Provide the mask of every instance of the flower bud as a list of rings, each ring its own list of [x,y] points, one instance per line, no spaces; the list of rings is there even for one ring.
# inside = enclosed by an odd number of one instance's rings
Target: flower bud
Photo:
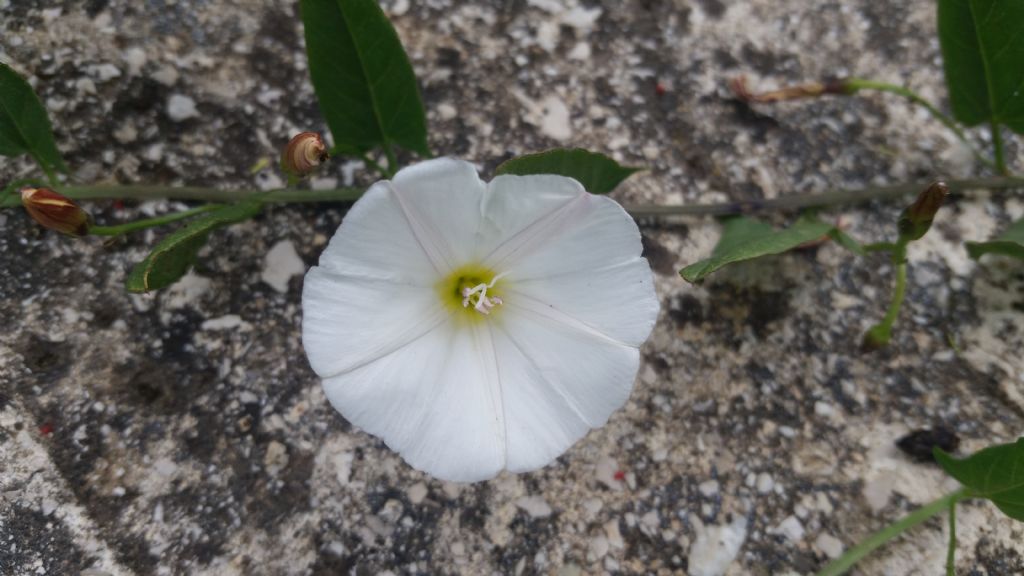
[[[915,202],[902,212],[898,222],[900,238],[904,241],[914,241],[920,239],[928,232],[936,214],[948,193],[948,186],[943,181],[935,181],[928,188],[921,192]]]
[[[303,132],[292,138],[285,149],[281,161],[281,166],[284,172],[293,177],[302,177],[310,173],[318,166],[328,159],[326,147],[320,135],[314,132]]]
[[[72,200],[50,189],[26,187],[20,190],[22,204],[31,217],[44,227],[72,236],[78,237],[87,235],[92,222],[90,215]]]

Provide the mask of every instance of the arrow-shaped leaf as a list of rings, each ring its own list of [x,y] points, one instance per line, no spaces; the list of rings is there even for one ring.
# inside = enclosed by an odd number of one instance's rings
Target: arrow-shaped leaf
[[[595,194],[605,194],[610,192],[629,176],[641,169],[623,166],[607,156],[582,149],[553,149],[538,153],[519,156],[503,163],[496,169],[496,174],[530,175],[535,174],[553,174],[571,177],[580,182],[588,192]]]
[[[134,267],[126,280],[126,288],[131,292],[146,292],[160,289],[172,284],[185,275],[195,262],[198,253],[206,241],[210,232],[217,228],[252,218],[261,211],[262,203],[256,199],[220,208],[192,221],[163,239],[153,249],[147,258]]]
[[[780,254],[821,238],[827,235],[842,240],[841,244],[852,249],[856,243],[836,230],[834,226],[813,218],[801,218],[789,228],[777,231],[767,224],[745,217],[733,217],[724,222],[722,235],[710,258],[687,266],[680,271],[680,275],[689,282],[694,283],[700,282],[709,274],[729,264],[771,255]]]
[[[425,156],[430,156],[426,139],[426,121],[413,70],[396,32],[375,0],[301,0],[301,6],[311,78],[322,111],[333,135],[336,149],[344,153],[363,153],[377,146],[387,147],[394,143]]]
[[[1007,515],[1017,520],[1024,521],[1024,438],[1020,438],[1015,443],[992,446],[981,450],[964,459],[958,460],[954,459],[939,448],[934,449],[935,458],[943,469],[971,491],[971,496],[988,499]]]
[[[1024,218],[1010,225],[1001,235],[986,242],[967,242],[966,246],[969,256],[974,259],[978,259],[987,254],[999,254],[1011,256],[1024,260]]]
[[[47,174],[56,171],[68,172],[56,145],[47,112],[29,84],[6,64],[0,62],[0,156],[18,156],[22,154],[30,154]]]
[[[947,85],[955,118],[966,125],[973,126],[985,122],[1004,124],[1017,133],[1024,133],[1024,29],[1024,2],[1017,0],[938,0],[938,27]]]

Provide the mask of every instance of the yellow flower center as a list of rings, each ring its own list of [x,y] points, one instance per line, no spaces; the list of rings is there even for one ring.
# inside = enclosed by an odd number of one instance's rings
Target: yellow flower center
[[[469,264],[455,270],[437,284],[437,290],[442,301],[449,310],[458,317],[468,321],[480,321],[499,310],[503,302],[501,295],[500,282],[501,275],[481,265]]]

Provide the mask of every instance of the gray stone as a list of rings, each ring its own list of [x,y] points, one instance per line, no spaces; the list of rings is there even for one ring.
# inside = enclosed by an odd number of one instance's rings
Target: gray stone
[[[171,289],[140,296],[123,292],[124,276],[173,225],[112,241],[68,239],[40,230],[18,209],[0,215],[0,572],[62,574],[378,574],[812,573],[862,536],[957,487],[938,470],[905,458],[892,443],[911,430],[942,423],[957,431],[965,454],[1023,430],[1024,281],[1015,262],[967,259],[962,241],[984,239],[1024,213],[1020,198],[962,198],[942,209],[931,232],[910,250],[911,285],[890,350],[868,355],[856,346],[862,333],[885,312],[892,268],[880,257],[857,258],[830,243],[719,272],[699,287],[682,282],[676,269],[710,254],[722,228],[713,218],[640,219],[663,313],[641,355],[640,375],[627,405],[544,470],[473,485],[442,483],[410,468],[383,443],[352,426],[330,406],[301,349],[300,273],[320,255],[344,216],[344,205],[270,206],[253,222],[213,231],[195,269]],[[434,153],[473,160],[488,180],[501,160],[560,145],[590,148],[644,168],[611,195],[619,202],[671,204],[742,201],[943,176],[972,177],[988,174],[940,124],[896,96],[873,94],[750,107],[735,100],[725,85],[743,73],[754,90],[850,74],[904,83],[948,109],[935,33],[935,1],[664,0],[660,1],[502,0],[387,0],[420,81]],[[52,111],[55,133],[74,174],[88,183],[139,183],[257,189],[285,184],[274,163],[289,136],[304,129],[327,133],[310,84],[294,0],[215,2],[0,2],[0,55],[30,79]],[[987,504],[959,507],[958,573],[1024,573],[1020,528]],[[884,547],[858,568],[865,575],[944,572],[945,523],[932,520]],[[821,215],[865,242],[891,240],[900,202],[825,210]],[[103,201],[84,204],[104,225],[181,209],[182,202],[125,203],[122,209]],[[316,185],[370,185],[376,178],[357,158],[338,156],[316,173]],[[28,160],[0,161],[0,184],[31,174]],[[524,497],[540,499],[553,511],[535,517],[516,505]],[[1019,138],[1007,146],[1017,171],[1024,163]],[[290,245],[284,267],[267,261]],[[254,176],[250,168],[264,157],[272,165]]]

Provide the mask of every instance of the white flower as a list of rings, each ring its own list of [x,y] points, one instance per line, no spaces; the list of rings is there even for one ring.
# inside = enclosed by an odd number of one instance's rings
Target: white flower
[[[390,181],[376,182],[351,209],[318,262],[307,274],[303,292],[303,343],[313,369],[321,377],[328,400],[353,424],[381,438],[411,465],[444,480],[475,481],[493,477],[504,469],[515,472],[533,470],[548,464],[592,428],[600,427],[628,398],[639,365],[639,348],[653,328],[659,307],[635,222],[608,197],[589,195],[575,179],[553,175],[499,176],[488,184],[481,181],[471,163],[438,158],[403,169]]]

